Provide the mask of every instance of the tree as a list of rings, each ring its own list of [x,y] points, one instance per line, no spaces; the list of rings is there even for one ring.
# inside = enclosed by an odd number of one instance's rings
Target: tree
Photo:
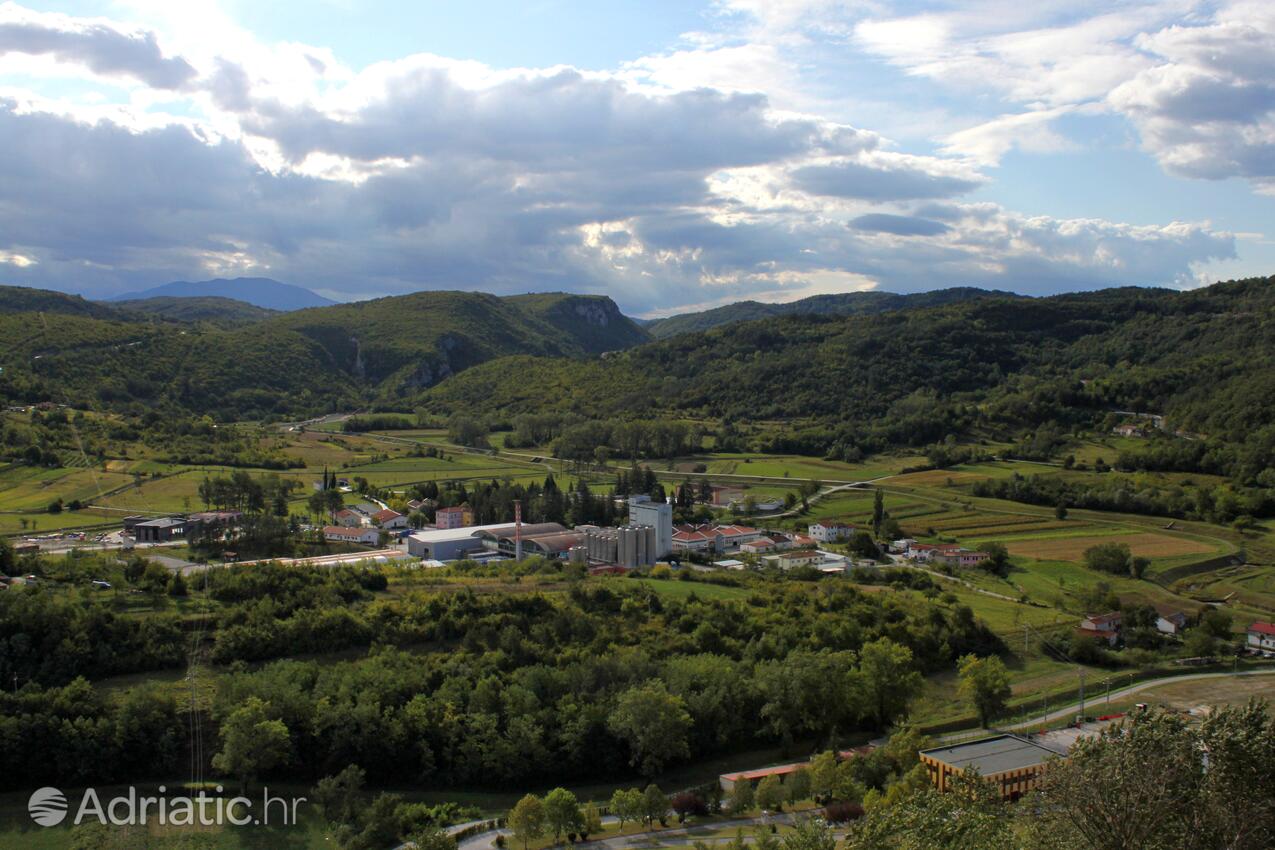
[[[457,840],[436,824],[430,824],[412,833],[408,840],[414,846],[414,850],[457,850]]]
[[[1132,555],[1128,545],[1121,543],[1104,543],[1085,549],[1084,556],[1086,566],[1094,570],[1121,575],[1130,574]]]
[[[560,787],[552,790],[545,797],[543,806],[546,826],[553,834],[556,843],[563,834],[577,833],[583,824],[583,818],[576,795],[566,789]]]
[[[322,778],[311,791],[310,797],[318,807],[328,823],[335,825],[353,823],[356,818],[358,803],[365,781],[365,772],[358,765],[349,765],[337,775]]]
[[[844,847],[848,850],[931,850],[938,847],[947,850],[1009,850],[1016,847],[1013,830],[1013,809],[1003,804],[997,790],[976,775],[959,774],[951,780],[949,793],[940,793],[931,786],[886,804],[866,805],[867,813],[848,833]]]
[[[742,777],[736,780],[730,795],[729,809],[732,814],[741,814],[755,807],[756,803],[754,789],[751,781]]]
[[[778,777],[772,774],[763,778],[759,783],[756,790],[756,805],[760,808],[767,811],[776,811],[781,809],[786,795]]]
[[[664,826],[669,810],[669,799],[655,784],[649,784],[643,793],[643,815],[648,825],[652,826],[656,819]]]
[[[806,817],[798,820],[794,825],[792,830],[781,839],[781,850],[835,850],[836,844],[836,838],[827,823],[822,819]]]
[[[0,574],[9,575],[13,573],[16,563],[16,557],[14,549],[7,539],[0,537]]]
[[[959,694],[971,703],[979,717],[980,725],[986,729],[992,719],[1002,713],[1011,694],[1010,678],[1003,662],[998,656],[978,657],[970,653],[958,660]]]
[[[627,790],[618,789],[613,793],[610,803],[611,814],[617,817],[621,831],[626,821],[636,821],[642,819],[643,803],[643,796],[641,791],[635,787]]]
[[[1068,516],[1068,508],[1065,502],[1059,502],[1055,507],[1055,519],[1061,521],[1066,520]]]
[[[507,815],[507,823],[515,838],[521,842],[525,850],[530,842],[544,836],[546,814],[544,805],[540,799],[532,794],[526,794]]]
[[[621,695],[608,719],[608,729],[628,743],[631,755],[630,763],[639,769],[644,776],[653,777],[667,764],[677,759],[689,756],[688,735],[692,722],[680,697],[669,694],[663,681],[653,680],[629,690]]]
[[[287,727],[281,720],[268,718],[268,704],[254,696],[248,698],[241,707],[232,712],[222,725],[221,732],[222,749],[213,757],[212,764],[215,769],[236,776],[240,779],[242,790],[246,791],[248,784],[261,774],[286,763],[291,755],[291,741]]]
[[[794,804],[811,797],[812,781],[810,769],[803,767],[793,772],[788,778],[786,785],[788,800]]]
[[[989,542],[983,547],[988,556],[976,566],[985,571],[1004,578],[1009,574],[1011,565],[1007,548],[999,542]]]
[[[836,780],[837,756],[836,752],[830,750],[818,754],[811,760],[810,767],[811,787],[816,799],[827,799],[831,797]]]
[[[1154,710],[1129,723],[1077,743],[1068,762],[1055,764],[1045,773],[1040,791],[1041,847],[1085,847],[1101,850],[1147,847],[1181,850],[1255,850],[1275,846],[1275,802],[1268,791],[1275,780],[1275,725],[1265,703],[1251,703],[1246,706],[1217,709],[1194,728],[1178,716]]]
[[[1140,556],[1132,558],[1130,562],[1130,573],[1131,577],[1137,580],[1141,580],[1145,574],[1151,563],[1150,559]]]
[[[872,520],[873,534],[875,537],[879,538],[885,515],[883,491],[879,488],[875,488]]]
[[[908,706],[923,686],[923,678],[912,666],[912,651],[884,637],[863,646],[860,655],[859,667],[853,675],[852,681],[863,702],[865,715],[877,729],[884,729],[894,720],[906,715]]]
[[[584,807],[582,814],[582,823],[580,829],[583,837],[599,834],[603,829],[601,814],[598,808],[594,803],[591,802]]]

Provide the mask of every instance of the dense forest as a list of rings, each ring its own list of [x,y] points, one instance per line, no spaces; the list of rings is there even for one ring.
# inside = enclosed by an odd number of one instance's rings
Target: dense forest
[[[364,569],[266,568],[211,572],[199,590],[218,606],[203,623],[209,657],[225,668],[211,714],[218,723],[255,698],[288,729],[293,757],[274,774],[310,780],[357,763],[376,781],[516,787],[536,780],[549,762],[562,779],[655,773],[668,765],[761,742],[829,739],[836,733],[883,728],[903,714],[924,673],[950,667],[961,654],[996,652],[1001,642],[958,603],[909,594],[867,595],[844,583],[759,581],[747,597],[736,601],[666,597],[635,581],[577,584],[569,592],[478,595],[471,591],[383,594],[385,575]],[[0,696],[0,758],[11,780],[81,782],[132,779],[137,760],[117,760],[120,729],[145,722],[149,771],[173,769],[170,759],[184,753],[188,721],[170,695],[104,702],[84,680],[185,664],[191,633],[179,631],[175,617],[119,617],[107,594],[79,593],[60,598],[34,590],[0,596],[0,678],[23,683],[17,694]],[[526,579],[565,577],[568,566],[531,559],[513,568]],[[291,655],[344,650],[366,652],[336,663],[290,660]],[[625,723],[625,711],[642,712],[640,729]],[[144,565],[134,582],[147,582]]]

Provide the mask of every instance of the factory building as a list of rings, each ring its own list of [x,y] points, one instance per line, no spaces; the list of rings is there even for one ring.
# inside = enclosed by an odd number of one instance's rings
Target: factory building
[[[648,496],[634,496],[629,501],[629,522],[631,526],[649,526],[655,530],[654,550],[650,563],[660,558],[667,557],[673,550],[672,506],[666,502],[652,502]]]
[[[588,560],[634,568],[653,565],[658,559],[658,529],[649,525],[630,525],[617,528],[587,528],[584,533],[584,544]]]

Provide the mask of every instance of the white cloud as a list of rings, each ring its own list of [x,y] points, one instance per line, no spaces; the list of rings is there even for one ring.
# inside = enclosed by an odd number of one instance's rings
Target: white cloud
[[[560,289],[610,293],[628,309],[643,311],[746,297],[776,300],[863,287],[909,290],[961,283],[1043,291],[1118,283],[1161,283],[1189,279],[1200,262],[1234,255],[1234,238],[1198,223],[1136,228],[1114,222],[1025,217],[995,206],[958,204],[960,197],[988,182],[975,163],[993,161],[1013,144],[1041,149],[1063,144],[1049,123],[1073,106],[1043,102],[947,138],[949,156],[902,153],[875,132],[824,117],[800,91],[803,78],[791,51],[814,39],[849,39],[853,20],[880,10],[834,2],[729,3],[721,10],[744,20],[731,39],[688,38],[686,45],[608,73],[564,67],[497,69],[475,62],[424,54],[384,61],[354,73],[329,50],[298,44],[262,45],[211,4],[195,4],[190,18],[173,4],[134,1],[129,14],[165,34],[115,23],[40,18],[50,40],[37,59],[129,81],[128,98],[51,97],[13,87],[0,91],[0,260],[30,283],[102,294],[199,274],[267,274],[347,298],[431,288],[481,288],[496,292]],[[947,20],[935,29],[902,23],[893,30],[902,58],[954,43],[962,22]],[[1020,64],[1022,86],[1036,66],[1009,45],[979,50]],[[1059,56],[1054,81],[1076,81]],[[958,51],[938,57],[956,69],[968,59]],[[1042,33],[1034,50],[1062,52]]]

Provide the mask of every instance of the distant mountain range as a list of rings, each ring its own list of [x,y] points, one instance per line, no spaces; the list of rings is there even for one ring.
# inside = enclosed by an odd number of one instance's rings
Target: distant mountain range
[[[1017,297],[1014,293],[968,287],[958,287],[911,294],[900,294],[872,291],[817,295],[787,303],[766,303],[754,301],[742,301],[704,311],[676,315],[644,322],[643,326],[654,338],[663,339],[685,333],[700,332],[726,324],[787,315],[869,315],[905,309],[939,306],[990,297],[1010,298]]]
[[[140,291],[113,296],[105,300],[112,302],[141,300],[157,297],[216,297],[232,299],[271,310],[288,311],[327,306],[339,303],[301,287],[283,283],[267,278],[247,278],[219,279],[195,282],[178,281]]]

